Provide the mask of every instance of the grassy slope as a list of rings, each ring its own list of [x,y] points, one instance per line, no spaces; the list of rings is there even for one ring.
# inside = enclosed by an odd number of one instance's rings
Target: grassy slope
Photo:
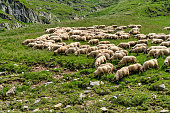
[[[8,74],[1,76],[0,83],[4,86],[3,90],[0,90],[0,106],[1,106],[0,110],[10,110],[15,109],[15,111],[25,111],[22,106],[29,106],[29,112],[38,108],[43,111],[53,110],[69,112],[82,112],[86,111],[93,112],[99,112],[101,107],[106,107],[112,112],[136,112],[134,111],[143,112],[154,112],[159,111],[162,109],[169,109],[169,97],[170,92],[169,85],[169,73],[164,72],[164,69],[162,68],[165,57],[158,59],[160,68],[159,70],[152,69],[142,74],[135,74],[130,76],[129,78],[125,77],[121,81],[117,83],[113,83],[112,80],[114,74],[108,75],[103,75],[100,79],[94,78],[92,74],[95,70],[93,65],[94,59],[90,58],[89,59],[84,55],[76,56],[72,55],[66,56],[62,55],[54,56],[53,53],[45,50],[33,50],[21,44],[25,39],[31,38],[35,38],[44,34],[44,29],[46,28],[58,26],[91,26],[95,24],[102,24],[111,25],[115,24],[120,25],[136,24],[140,24],[143,26],[141,30],[142,33],[147,34],[151,32],[161,33],[163,32],[167,34],[170,32],[163,30],[163,27],[170,26],[169,20],[168,22],[169,16],[163,17],[152,18],[144,17],[138,17],[126,16],[120,15],[122,16],[105,16],[98,18],[92,18],[76,21],[71,21],[58,23],[51,25],[31,25],[25,28],[7,31],[0,34],[0,51],[0,72],[5,70]],[[79,100],[79,95],[84,92],[89,85],[90,81],[98,81],[102,80],[105,84],[97,87],[93,87],[91,93],[86,94],[86,96],[83,100]],[[16,94],[11,96],[6,96],[5,93],[10,89],[12,85],[16,86]],[[145,61],[152,58],[146,58],[146,55],[141,54],[137,57],[137,61],[142,64]],[[72,69],[77,68],[83,68],[77,72],[75,71],[73,75],[69,72],[65,72],[64,68],[68,68]],[[46,68],[41,69],[45,71],[32,72],[33,71],[32,67],[42,65]],[[130,40],[135,40],[132,38],[128,40],[108,40],[116,45],[121,42],[126,42]],[[163,83],[167,86],[165,91],[158,91],[157,86]],[[31,88],[38,83],[43,84],[41,83],[49,81],[47,82],[53,82],[53,84],[47,86],[41,85]],[[59,103],[63,103],[62,107],[56,108],[53,106]],[[49,68],[53,65],[56,66],[59,64],[62,66],[55,69]],[[58,75],[63,76],[62,80],[59,78],[55,79],[54,77]],[[117,95],[122,94],[118,99],[114,99],[113,96]],[[67,109],[63,109],[66,105],[70,105],[73,107]],[[152,99],[152,94],[158,95],[156,99]],[[3,103],[10,100],[10,104],[7,106]],[[41,97],[41,101],[35,104],[33,103]],[[117,65],[117,61],[113,61],[113,65]],[[72,80],[76,78],[80,78],[76,81]],[[142,83],[141,87],[136,83]],[[23,102],[15,101],[17,100],[23,100]],[[71,40],[66,42],[71,43]],[[127,110],[128,106],[131,109]],[[47,99],[43,97],[50,97]],[[83,41],[82,44],[86,44]],[[22,74],[23,71],[26,74]],[[131,55],[136,55],[132,53]],[[46,71],[47,69],[51,71]],[[15,64],[19,66],[13,65]],[[82,69],[87,68],[89,69]]]

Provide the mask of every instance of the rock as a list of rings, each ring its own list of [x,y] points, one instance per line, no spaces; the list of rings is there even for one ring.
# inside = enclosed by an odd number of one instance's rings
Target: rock
[[[80,95],[78,99],[80,102],[85,96],[85,94],[84,96],[81,92]]]
[[[38,101],[39,103],[41,99],[39,99],[35,101],[34,104],[38,103]]]
[[[131,108],[129,107],[126,109],[129,110]]]
[[[99,86],[100,85],[99,81],[95,81],[95,82],[90,81],[90,85],[93,86]]]
[[[170,111],[168,110],[162,110],[158,112],[162,113],[166,113]]]
[[[6,95],[13,94],[15,94],[16,88],[14,85],[11,89],[6,92]]]
[[[3,88],[2,84],[1,86],[0,84],[0,90],[4,89]]]
[[[48,82],[44,84],[46,86],[53,83],[54,82]]]
[[[141,86],[141,83],[138,83],[138,86]]]
[[[104,83],[105,82],[101,81],[101,84],[104,85]]]
[[[91,90],[89,89],[93,89],[90,87],[86,87],[86,89]]]
[[[53,107],[57,108],[62,106],[62,103],[60,103],[56,105]]]
[[[85,94],[92,92],[92,90],[88,90],[84,91],[84,95]]]
[[[104,107],[100,108],[100,109],[105,112],[105,111],[109,110],[105,107]]]
[[[152,94],[152,98],[156,99],[156,95],[154,94]]]
[[[160,84],[162,85],[159,85],[159,90],[164,90],[165,89],[165,85],[164,84]]]
[[[39,108],[38,108],[34,110],[32,111],[35,112],[39,111]]]
[[[71,105],[67,105],[64,109],[71,108]]]
[[[0,72],[0,76],[5,75],[7,73],[3,72]]]
[[[23,106],[24,109],[28,109],[28,106]]]

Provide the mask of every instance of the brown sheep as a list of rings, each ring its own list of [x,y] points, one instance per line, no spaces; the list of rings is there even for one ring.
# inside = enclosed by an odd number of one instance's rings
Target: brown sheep
[[[130,48],[130,44],[128,43],[119,43],[118,47],[124,48],[125,49],[129,49]]]
[[[124,56],[118,64],[119,66],[122,65],[127,65],[129,63],[137,63],[136,58],[135,56]]]
[[[81,44],[80,49],[85,48],[89,48],[91,46],[87,45],[82,45]]]
[[[112,65],[114,64],[108,63],[104,64],[102,64],[98,67],[106,66],[111,70],[110,73],[113,73],[113,70],[117,68],[114,66]]]
[[[62,45],[55,44],[51,44],[50,46],[49,44],[48,50],[53,51],[54,51],[61,47]]]
[[[102,52],[107,53],[111,56],[115,55],[113,54],[115,53],[111,50],[105,49],[101,49]]]
[[[137,63],[135,64],[133,64],[128,66],[129,72],[131,74],[138,73],[143,71],[143,66],[141,64]]]
[[[36,49],[44,49],[44,45],[42,44],[36,44],[31,48]]]
[[[134,49],[138,47],[144,46],[147,47],[147,44],[141,43],[143,44],[137,44],[133,47],[131,48]]]
[[[158,63],[156,59],[151,59],[151,60],[144,62],[143,67],[143,71],[145,71],[151,68],[154,68],[159,69]]]
[[[128,67],[123,67],[117,71],[114,77],[114,81],[117,81],[126,76],[130,77],[129,76],[129,71]]]
[[[108,48],[110,49],[108,50],[113,50],[111,51],[115,52],[123,49],[117,46],[112,46]]]
[[[107,66],[100,66],[102,67],[98,67],[93,74],[95,78],[97,75],[104,74],[111,73],[111,67]]]

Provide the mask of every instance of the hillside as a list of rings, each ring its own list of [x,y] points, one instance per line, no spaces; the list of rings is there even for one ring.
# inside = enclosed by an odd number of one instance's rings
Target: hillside
[[[98,17],[106,15],[119,15],[121,14],[135,16],[144,16],[149,17],[166,16],[170,14],[170,2],[167,1],[169,0],[147,0],[149,1],[143,0],[0,0],[0,31],[4,31],[6,29],[12,29],[24,26],[28,24],[29,23],[36,23],[49,24],[53,22],[58,22],[70,20],[87,18],[92,17]]]

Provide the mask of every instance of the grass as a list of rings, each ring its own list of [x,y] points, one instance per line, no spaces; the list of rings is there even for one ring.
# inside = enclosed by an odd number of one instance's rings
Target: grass
[[[47,28],[59,26],[75,26],[73,27],[82,26],[91,26],[95,24],[102,24],[111,25],[115,24],[119,25],[138,24],[142,24],[141,33],[147,34],[151,32],[170,34],[168,33],[170,32],[162,29],[166,26],[170,26],[169,20],[170,16],[164,16],[153,18],[139,16],[135,17],[124,15],[118,16],[105,16],[97,18],[92,18],[76,21],[70,21],[45,25],[38,24],[32,25],[28,25],[24,28],[20,28],[0,33],[0,72],[4,72],[6,73],[0,76],[0,83],[3,87],[0,91],[0,111],[6,112],[10,109],[10,112],[31,112],[38,108],[42,112],[49,112],[50,109],[54,112],[102,112],[100,107],[106,107],[109,112],[158,112],[163,109],[170,110],[169,101],[170,103],[169,96],[170,92],[169,85],[169,80],[170,78],[169,73],[165,72],[165,68],[163,68],[163,64],[165,57],[158,59],[160,69],[157,70],[153,69],[147,71],[141,74],[134,74],[129,77],[126,77],[115,83],[113,80],[114,74],[103,75],[99,78],[93,77],[93,72],[95,71],[93,58],[88,58],[84,55],[76,56],[70,54],[69,56],[61,55],[54,56],[53,52],[45,50],[34,50],[21,44],[26,39],[35,38],[44,34],[45,34],[44,29]],[[137,61],[141,64],[148,60],[152,58],[146,58],[146,54],[141,53],[137,56],[133,53],[129,54],[137,57]],[[116,45],[122,42],[127,42],[135,39],[131,38],[127,40],[108,40]],[[98,86],[91,86],[89,81],[102,81],[105,83]],[[17,87],[15,93],[10,95],[6,95],[6,92],[13,86]],[[164,91],[160,91],[157,87],[161,84],[165,84],[166,88]],[[55,107],[58,103],[62,103],[62,107]],[[112,64],[116,66],[118,62],[113,61]],[[80,99],[80,94],[86,95]],[[65,41],[67,44],[73,41],[69,40],[70,41]],[[28,109],[24,109],[23,106],[28,106]],[[71,106],[70,108],[66,108],[67,104]],[[155,100],[151,95],[156,95]],[[81,42],[81,44],[85,44],[88,42]],[[85,94],[86,90],[91,91]],[[35,70],[37,66],[39,70]],[[49,85],[45,85],[48,81]],[[91,87],[91,89],[87,89],[87,87]],[[41,100],[36,103],[39,98]],[[141,82],[141,85],[137,84]]]

